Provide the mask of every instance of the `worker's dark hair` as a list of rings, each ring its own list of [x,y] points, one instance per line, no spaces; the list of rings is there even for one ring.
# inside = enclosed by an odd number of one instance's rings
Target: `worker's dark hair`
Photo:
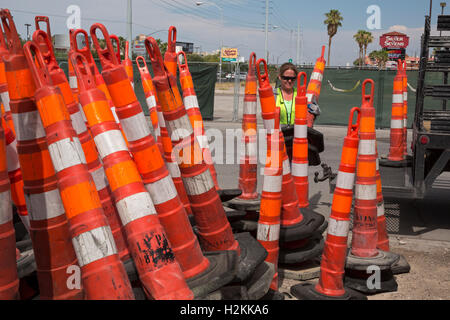
[[[282,64],[279,69],[279,74],[280,76],[283,75],[286,70],[290,70],[289,69],[294,71],[297,77],[298,71],[295,65],[289,62],[285,62],[287,63]]]

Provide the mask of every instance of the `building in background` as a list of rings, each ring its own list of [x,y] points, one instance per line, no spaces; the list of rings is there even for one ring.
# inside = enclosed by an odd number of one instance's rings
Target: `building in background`
[[[380,36],[380,45],[383,49],[383,50],[387,51],[388,55],[390,61],[396,61],[399,59],[404,60],[406,56],[406,49],[409,44],[409,37],[405,34],[398,32],[392,32],[386,33]]]

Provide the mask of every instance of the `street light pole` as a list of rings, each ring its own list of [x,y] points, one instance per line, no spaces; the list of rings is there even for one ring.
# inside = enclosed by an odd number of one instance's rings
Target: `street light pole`
[[[29,31],[29,27],[32,25],[27,23],[25,25],[27,29],[27,41],[31,40],[30,39]]]
[[[440,5],[442,10],[441,11],[441,15],[444,15],[444,9],[446,6],[446,2],[441,2]],[[440,31],[440,36],[442,35],[442,31]]]
[[[132,44],[132,0],[127,0],[127,40],[128,40],[130,47]],[[129,55],[131,55],[132,50],[129,50]],[[127,57],[130,58],[131,58],[131,56]]]
[[[210,4],[215,6],[219,9],[220,13],[221,19],[220,42],[220,46],[219,63],[219,83],[221,83],[222,75],[222,59],[223,39],[223,31],[224,25],[223,14],[223,10],[220,6],[213,2],[196,2],[195,4],[198,6],[205,4]]]

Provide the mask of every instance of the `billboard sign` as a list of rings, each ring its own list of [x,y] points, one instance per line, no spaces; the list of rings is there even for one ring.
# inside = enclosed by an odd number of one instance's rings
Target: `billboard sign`
[[[182,47],[182,51],[183,51],[187,54],[192,54],[194,51],[194,43],[186,42],[182,42],[176,41],[176,46],[178,46]]]
[[[238,57],[238,49],[236,48],[222,48],[222,61],[227,61],[236,62]]]
[[[408,46],[409,42],[409,36],[398,33],[389,33],[387,34],[383,34],[380,38],[380,46],[383,48],[405,48]]]

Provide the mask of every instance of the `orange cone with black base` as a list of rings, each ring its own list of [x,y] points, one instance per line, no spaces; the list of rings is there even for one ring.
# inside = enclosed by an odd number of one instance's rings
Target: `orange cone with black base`
[[[180,94],[177,87],[175,77],[166,70],[156,40],[149,36],[145,41],[146,48],[151,60],[154,73],[153,82],[157,91],[158,99],[162,109],[165,122],[174,147],[175,156],[179,165],[181,174],[194,216],[200,242],[203,250],[207,252],[227,250],[234,251],[239,255],[239,264],[236,279],[242,281],[248,278],[259,264],[264,260],[265,251],[259,255],[259,248],[263,249],[261,245],[247,233],[237,234],[235,238],[218,194],[216,190],[208,167],[204,161],[201,150],[196,139]]]
[[[350,111],[350,114],[347,134],[344,140],[340,164],[337,176],[337,184],[334,192],[326,239],[321,261],[319,282],[315,285],[309,282],[302,283],[291,287],[290,291],[294,296],[300,300],[341,300],[366,299],[365,296],[351,289],[344,287],[344,270],[347,253],[347,248],[348,236],[350,225],[350,214],[352,206],[353,190],[355,178],[357,156],[359,139],[358,135],[360,119],[360,109],[356,107]],[[356,112],[358,113],[356,124],[353,124],[353,119]]]
[[[69,229],[65,212],[57,186],[56,175],[45,139],[45,134],[34,99],[35,87],[16,29],[9,10],[2,9],[0,15],[7,40],[11,44],[8,56],[4,58],[12,114],[16,131],[18,155],[24,183],[24,192],[30,219],[30,233],[35,257],[40,294],[40,299],[53,299],[57,300],[78,299],[83,299],[85,293],[79,288],[69,289],[66,282],[71,275],[67,271],[78,263],[69,234]]]
[[[282,162],[283,152],[283,145],[280,139],[279,121],[276,121],[276,106],[274,96],[266,95],[267,91],[260,89],[261,113],[265,125],[267,141],[267,153],[264,171],[263,189],[261,195],[261,205],[259,215],[257,233],[257,239],[264,247],[268,253],[265,261],[274,265],[275,270],[275,274],[270,285],[270,290],[278,292],[278,271],[279,243],[281,216],[282,192],[282,178],[283,166]],[[259,59],[256,63],[257,69],[257,73],[260,85],[263,89],[267,86],[268,80],[267,65],[264,59]],[[259,66],[262,62],[264,66],[264,74],[261,74]]]
[[[0,121],[0,300],[19,300],[19,282],[17,270],[15,234],[13,223],[13,216],[11,196],[11,190],[7,171],[6,150],[5,137],[2,123]]]
[[[156,92],[144,58],[142,57],[137,57],[136,62],[141,75],[141,79],[146,100],[149,111],[150,118],[161,153],[164,157],[168,169],[178,193],[188,216],[192,216],[192,211],[190,205],[181,177],[180,171],[175,159],[172,156],[172,143],[168,134],[161,108],[157,100]],[[139,61],[143,61],[143,66],[141,66]]]
[[[260,206],[260,196],[257,192],[257,122],[256,113],[257,115],[257,81],[255,72],[256,58],[256,54],[252,52],[249,58],[248,72],[246,77],[244,101],[242,127],[243,134],[241,142],[242,144],[240,159],[238,186],[242,191],[242,194],[236,198],[229,201],[229,206],[238,210],[253,211],[258,211]]]
[[[382,157],[379,161],[379,165],[391,167],[403,167],[409,165],[411,162],[405,159],[404,152],[404,103],[403,86],[402,65],[401,60],[398,60],[397,73],[393,81],[392,109],[391,110],[390,139],[390,145],[388,157]]]
[[[214,291],[224,284],[223,282],[216,283],[216,287],[212,289],[211,276],[215,277],[219,276],[211,273],[210,262],[202,253],[197,239],[194,234],[182,203],[179,198],[171,177],[148,126],[142,109],[131,86],[122,85],[120,92],[116,86],[126,79],[126,74],[123,66],[116,64],[114,59],[107,61],[105,52],[101,52],[100,59],[104,67],[102,72],[116,106],[116,110],[129,143],[129,149],[132,154],[138,170],[142,177],[143,182],[153,201],[159,219],[167,235],[175,256],[180,266],[186,281],[193,279],[198,282],[195,286],[197,290],[208,290]],[[101,25],[94,25],[91,29],[95,46],[98,50],[95,28],[99,28],[103,32],[107,46],[109,41],[106,29]],[[231,281],[233,277],[232,273],[227,279],[223,273],[217,278],[222,281]],[[226,251],[221,255],[227,257]],[[105,68],[107,62],[111,64]],[[206,287],[201,289],[197,286]]]
[[[345,282],[348,287],[360,291],[368,293],[390,291],[395,291],[397,288],[397,284],[392,276],[389,277],[389,273],[392,275],[390,268],[391,264],[398,259],[397,255],[377,249],[378,234],[377,233],[377,195],[376,172],[376,143],[375,120],[375,109],[373,105],[374,87],[374,83],[372,79],[367,79],[363,82],[362,89],[362,99],[359,141],[357,161],[357,172],[355,188],[354,214],[353,223],[351,249],[347,257],[346,268],[346,278]],[[381,270],[386,271],[386,277],[378,290],[378,286],[370,287],[366,281],[371,273],[367,273],[368,267],[377,266]],[[366,94],[366,87],[370,84],[370,93]]]
[[[105,171],[122,224],[125,228],[128,246],[145,293],[149,299],[192,299],[193,295],[187,286],[180,267],[176,260],[169,241],[163,227],[160,223],[152,200],[142,181],[141,177],[127,147],[120,131],[115,121],[105,95],[96,86],[93,75],[85,58],[80,53],[71,53],[70,57],[80,85],[80,101],[92,132],[101,159],[104,165]],[[126,86],[132,87],[125,73]],[[111,41],[108,46],[111,48]]]
[[[59,66],[56,60],[50,38],[47,33],[41,30],[36,30],[33,34],[33,40],[41,49],[41,53],[45,51],[44,60],[53,84],[60,89],[65,105],[70,115],[72,125],[76,132],[81,144],[85,157],[88,170],[94,180],[103,207],[104,213],[108,220],[120,258],[125,261],[130,259],[123,228],[117,211],[114,205],[109,185],[106,179],[103,167],[98,157],[98,153],[93,140],[86,126],[84,113],[80,109],[79,103],[75,100],[64,72]]]
[[[56,172],[59,190],[68,221],[73,245],[81,270],[82,282],[87,300],[129,300],[134,298],[130,283],[123,265],[119,257],[112,233],[103,211],[93,178],[89,173],[81,144],[76,132],[72,127],[70,115],[65,105],[60,89],[51,84],[51,78],[37,43],[29,40],[23,48],[37,89],[35,95],[36,103],[45,133],[50,156]]]

